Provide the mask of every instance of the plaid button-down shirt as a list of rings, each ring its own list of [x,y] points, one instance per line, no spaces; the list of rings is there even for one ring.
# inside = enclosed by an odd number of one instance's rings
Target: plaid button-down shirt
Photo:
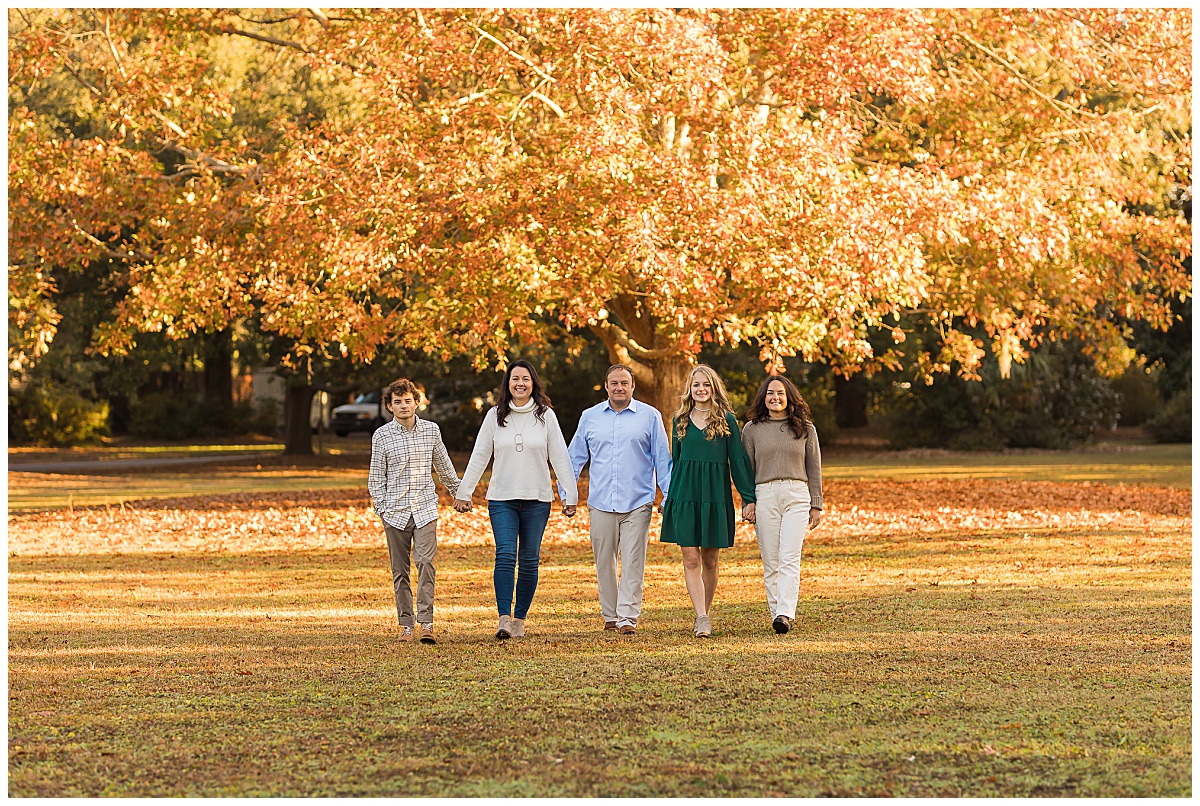
[[[433,470],[452,495],[456,495],[460,481],[441,437],[440,428],[433,422],[416,418],[413,430],[405,429],[396,418],[377,429],[373,434],[368,489],[377,513],[385,523],[396,528],[406,528],[410,514],[418,528],[437,518],[437,496],[432,474]]]

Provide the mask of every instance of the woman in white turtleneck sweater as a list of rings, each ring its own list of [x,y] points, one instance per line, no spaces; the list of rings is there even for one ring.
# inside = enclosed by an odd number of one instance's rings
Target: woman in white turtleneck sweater
[[[494,582],[499,619],[496,638],[524,637],[525,619],[537,586],[541,544],[554,496],[548,461],[566,491],[562,512],[568,517],[574,516],[578,499],[577,486],[563,481],[575,479],[567,447],[555,414],[532,365],[523,359],[509,365],[500,388],[499,402],[486,415],[453,505],[458,512],[470,510],[472,494],[490,461],[494,460],[491,479],[487,492],[489,514],[496,546]],[[515,608],[513,602],[515,573]]]

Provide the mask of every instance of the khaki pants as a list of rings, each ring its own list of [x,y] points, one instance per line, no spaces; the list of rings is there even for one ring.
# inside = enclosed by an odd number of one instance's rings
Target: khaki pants
[[[436,552],[436,519],[421,527],[416,527],[414,520],[410,514],[406,528],[400,529],[384,523],[394,587],[394,594],[399,625],[414,627],[413,599],[410,581],[410,553],[415,561],[418,573],[418,581],[416,603],[416,621],[423,624],[433,622],[434,593],[435,579],[434,559]]]
[[[606,622],[617,622],[618,626],[635,625],[639,616],[643,597],[644,579],[651,515],[653,504],[646,504],[630,512],[624,513],[605,512],[589,505],[590,533],[597,573],[599,598],[602,614]],[[620,581],[618,586],[618,557],[621,565]]]
[[[756,485],[755,527],[762,560],[767,601],[773,617],[782,615],[794,619],[796,615],[802,546],[809,522],[810,494],[807,482],[799,480],[778,480]]]

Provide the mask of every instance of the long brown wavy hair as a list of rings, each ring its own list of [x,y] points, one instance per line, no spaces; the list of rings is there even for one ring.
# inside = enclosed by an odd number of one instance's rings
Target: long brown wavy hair
[[[521,358],[511,363],[506,370],[501,383],[496,407],[496,419],[498,427],[504,427],[510,413],[512,396],[509,386],[510,378],[514,369],[520,367],[528,370],[532,383],[532,389],[531,398],[535,405],[535,415],[538,421],[545,423],[544,412],[551,407],[551,400],[544,390],[536,370],[531,363]]]
[[[677,410],[674,416],[675,422],[675,438],[681,441],[685,436],[690,415],[696,406],[690,391],[694,376],[698,373],[704,375],[712,385],[712,406],[704,432],[707,440],[728,436],[730,432],[727,417],[732,411],[725,388],[718,374],[710,366],[699,364],[691,371]]]
[[[747,415],[748,422],[760,423],[769,419],[770,413],[765,404],[765,398],[770,384],[774,381],[780,381],[784,388],[787,400],[787,406],[785,410],[787,424],[796,440],[806,436],[809,428],[812,424],[811,409],[794,384],[788,378],[778,375],[769,375],[760,387]]]

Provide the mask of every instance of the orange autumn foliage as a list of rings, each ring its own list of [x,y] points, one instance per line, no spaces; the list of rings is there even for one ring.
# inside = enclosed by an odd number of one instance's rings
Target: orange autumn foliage
[[[1124,344],[1108,313],[1168,325],[1170,297],[1189,294],[1190,227],[1169,202],[1190,180],[1190,12],[1183,9],[797,9],[677,10],[621,9],[259,11],[114,9],[103,12],[10,10],[10,261],[13,362],[34,360],[55,329],[51,268],[103,257],[120,258],[127,295],[97,343],[118,351],[147,329],[183,334],[255,315],[265,330],[295,339],[299,351],[326,350],[368,360],[391,339],[447,356],[469,350],[486,364],[515,340],[536,341],[550,328],[591,329],[634,371],[648,398],[664,401],[705,339],[756,343],[772,368],[787,354],[827,360],[846,371],[895,363],[900,356],[872,348],[867,331],[916,316],[935,322],[944,334],[942,353],[918,355],[922,370],[973,373],[988,351],[1009,362],[1049,335],[1080,335],[1104,364]],[[319,114],[282,115],[259,129],[238,122],[261,90],[244,67],[278,63],[344,90],[342,101]],[[87,134],[66,133],[48,114],[47,86],[79,108]],[[166,176],[155,155],[178,159]],[[964,331],[983,327],[987,345]]]

